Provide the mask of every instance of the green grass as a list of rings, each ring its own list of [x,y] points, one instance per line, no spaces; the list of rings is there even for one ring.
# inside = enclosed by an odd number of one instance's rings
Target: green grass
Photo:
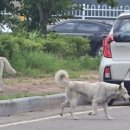
[[[95,75],[93,72],[97,72],[99,66],[100,58],[97,57],[93,58],[89,56],[79,57],[81,58],[73,57],[65,58],[59,57],[53,54],[43,53],[45,52],[39,51],[40,52],[36,51],[32,52],[33,51],[28,52],[24,51],[24,52],[18,54],[14,56],[14,59],[12,59],[11,63],[15,69],[16,69],[17,73],[16,77],[28,77],[39,78],[43,77],[47,78],[48,76],[50,77],[54,77],[55,72],[61,69],[67,70],[69,72],[70,78],[79,78],[81,75],[84,79],[89,80],[87,79],[91,79],[94,77],[88,77]],[[35,94],[28,91],[26,92],[19,92],[12,94],[8,95],[3,93],[4,94],[0,94],[0,100],[10,99],[17,98],[27,97],[34,96],[44,96],[49,94],[47,93]],[[89,72],[92,72],[90,76],[89,73]],[[8,78],[8,75],[5,75],[5,77],[7,76]]]
[[[44,77],[47,75],[53,75],[56,71],[60,69],[64,69],[69,71],[72,72],[74,77],[74,72],[76,76],[80,71],[97,70],[98,70],[99,64],[100,59],[98,57],[94,58],[93,58],[89,56],[85,56],[80,58],[74,57],[69,56],[71,57],[64,59],[66,58],[57,57],[56,55],[52,54],[48,54],[41,51],[37,52],[39,51],[31,52],[25,52],[27,51],[17,54],[19,55],[14,56],[14,60],[12,60],[13,65],[15,69],[16,69],[18,73],[17,76],[22,76],[39,77]]]
[[[13,35],[8,34],[8,35],[5,34],[0,36],[0,55],[6,57],[10,61],[12,66],[16,69],[17,72],[16,77],[30,77],[37,78],[41,77],[46,78],[49,76],[54,77],[55,72],[61,69],[67,70],[69,73],[71,78],[76,78],[82,75],[86,78],[89,78],[85,75],[91,71],[95,70],[97,71],[99,67],[100,58],[98,57],[93,58],[87,55],[90,49],[90,47],[89,40],[85,38],[80,37],[68,36],[63,36],[55,34],[49,34],[47,38],[48,39],[45,39],[39,35],[35,33],[34,35],[27,33],[29,32],[22,33],[24,32],[20,32],[20,34]],[[0,95],[0,100],[3,99],[8,99],[24,97],[35,96],[34,94],[27,92],[17,92],[19,93],[8,96],[3,94]],[[4,76],[6,77],[10,76],[5,73]]]
[[[46,93],[41,94],[43,93],[39,94],[35,94],[28,92],[19,92],[12,95],[2,94],[0,94],[0,100],[5,100],[17,98],[29,97],[36,96],[42,96],[51,95]]]

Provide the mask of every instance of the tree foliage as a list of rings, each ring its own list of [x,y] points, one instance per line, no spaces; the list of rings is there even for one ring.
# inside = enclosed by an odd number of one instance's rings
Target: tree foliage
[[[74,0],[17,0],[20,4],[20,6],[14,6],[14,3],[13,5],[12,0],[0,0],[0,11],[4,10],[6,8],[7,11],[12,13],[13,14],[11,18],[7,20],[14,24],[15,23],[22,25],[21,28],[27,29],[28,31],[35,30],[41,30],[39,31],[43,34],[46,34],[47,28],[47,24],[54,23],[58,21],[62,18],[66,18],[69,17],[65,15],[65,12],[70,9],[72,9],[73,2],[72,1]],[[115,6],[116,4],[116,0],[97,0],[98,3],[106,3],[112,6]],[[17,16],[24,16],[25,18],[25,20],[21,22],[19,20],[19,23],[16,19]],[[0,21],[3,21],[2,15],[0,15]]]
[[[106,3],[111,6],[113,7],[117,5],[117,0],[97,0],[98,3]]]
[[[30,28],[36,29],[36,28],[40,30],[42,33],[46,33],[46,28],[48,23],[52,23],[52,22],[54,23],[58,21],[60,17],[56,14],[59,14],[63,17],[61,18],[65,18],[64,12],[65,12],[72,3],[72,1],[70,0],[40,0],[39,1],[35,0],[31,1],[33,0],[23,0],[21,4],[20,16],[21,15],[22,15],[26,16],[26,20],[28,20],[25,22],[28,22],[30,27],[28,28],[32,29]]]
[[[4,10],[4,5],[3,0],[0,0],[0,12]],[[2,15],[0,13],[0,21],[2,21]]]

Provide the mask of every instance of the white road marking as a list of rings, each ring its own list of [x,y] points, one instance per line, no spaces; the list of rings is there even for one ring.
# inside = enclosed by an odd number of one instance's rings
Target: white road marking
[[[9,126],[13,126],[23,124],[31,123],[41,121],[53,119],[60,118],[62,117],[59,115],[55,115],[57,116],[46,117],[32,120],[23,121],[11,123],[2,125],[0,125],[0,128]],[[80,112],[75,112],[76,115],[85,114],[90,112],[92,111],[84,111]],[[121,106],[117,107],[111,107],[108,109],[117,109],[125,107],[126,106]],[[64,114],[66,115],[62,115],[65,116],[70,116],[70,114]],[[98,111],[102,111],[104,109],[98,109]]]

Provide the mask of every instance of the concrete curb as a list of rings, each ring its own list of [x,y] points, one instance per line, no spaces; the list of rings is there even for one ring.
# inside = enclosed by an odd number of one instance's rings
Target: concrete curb
[[[60,106],[60,105],[63,101],[65,96],[63,95],[65,94],[55,94],[57,95],[43,96],[37,96],[31,97],[21,98],[8,100],[4,100],[0,101],[0,116],[9,116],[13,114],[23,113],[26,112],[37,111],[51,108],[55,108],[59,106]]]
[[[65,100],[65,94],[61,93],[63,94],[59,94],[47,96],[38,96],[22,98],[8,100],[4,100],[0,101],[0,116],[9,116],[15,114],[27,112],[38,111],[48,109],[56,108],[60,108],[60,104]],[[79,105],[85,104],[86,101],[85,101],[84,97],[82,97],[79,99],[80,104]]]

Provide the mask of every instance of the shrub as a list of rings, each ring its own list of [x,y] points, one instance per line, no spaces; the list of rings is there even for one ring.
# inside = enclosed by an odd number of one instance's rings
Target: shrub
[[[13,65],[17,71],[19,76],[24,76],[22,75],[31,76],[43,76],[47,74],[49,74],[55,72],[58,68],[62,68],[62,67],[64,60],[61,59],[61,60],[55,56],[51,54],[52,55],[48,54],[47,54],[41,51],[21,51],[19,54],[14,56],[12,60],[13,64]]]
[[[17,71],[19,76],[28,76],[39,77],[37,76],[43,77],[47,74],[51,74],[55,72],[60,69],[64,69],[72,72],[78,72],[84,70],[97,70],[99,66],[99,58],[92,58],[88,56],[81,59],[81,58],[74,57],[70,57],[66,59],[57,57],[56,55],[45,53],[42,51],[33,51],[27,52],[29,51],[24,51],[20,53],[19,54],[14,56],[12,60],[13,65]]]
[[[99,67],[100,62],[100,58],[98,57],[93,58],[89,56],[86,56],[82,58],[81,57],[80,61],[82,68],[85,68],[91,70],[97,70]]]
[[[42,43],[37,42],[30,40],[32,39],[27,39],[23,37],[15,36],[14,36],[10,34],[1,34],[0,37],[0,56],[4,56],[8,58],[12,58],[14,56],[12,55],[17,55],[20,51],[25,50],[31,51],[29,50],[35,51],[40,50],[43,48],[42,45],[43,47]]]
[[[46,52],[50,52],[58,55],[59,56],[67,57],[72,56],[74,56],[78,57],[86,55],[87,52],[88,54],[89,50],[89,41],[86,39],[81,37],[67,36],[53,34],[53,35],[51,34],[47,39],[47,40],[44,45],[44,51]]]
[[[17,38],[12,36],[13,35],[7,35],[1,34],[0,37],[0,56],[4,56],[8,58],[12,58],[12,56],[17,54],[18,53],[20,49],[19,46],[16,41],[17,41]]]
[[[43,37],[35,34],[35,35],[30,38],[29,34],[21,35],[23,34],[19,35],[3,34],[4,35],[0,35],[0,55],[3,56],[10,57],[10,59],[13,55],[18,53],[23,50],[32,51],[39,51],[41,50],[45,52],[56,54],[56,55],[61,57],[61,56],[65,58],[67,57],[74,56],[78,57],[83,56],[87,54],[89,50],[89,41],[86,39],[81,37],[65,36],[55,34],[51,34],[47,36],[49,37],[46,39]]]
[[[54,34],[49,34],[47,38],[47,39],[39,35],[35,34],[30,36],[28,33],[22,34],[22,33],[18,35],[6,34],[4,34],[0,35],[0,56],[4,56],[10,59],[11,61],[13,66],[16,70],[17,71],[19,76],[44,76],[44,75],[56,72],[59,69],[63,69],[68,70],[74,72],[76,72],[88,69],[98,69],[99,63],[99,59],[97,58],[92,58],[85,55],[88,53],[89,49],[89,42],[87,39],[80,37],[66,36]]]

